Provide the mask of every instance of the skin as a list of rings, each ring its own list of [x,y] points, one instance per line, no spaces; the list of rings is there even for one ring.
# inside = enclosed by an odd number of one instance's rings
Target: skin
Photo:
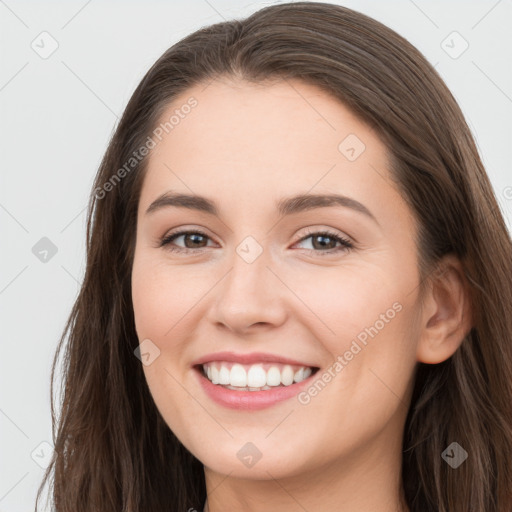
[[[467,290],[458,260],[450,256],[443,260],[445,271],[429,288],[421,308],[418,296],[420,279],[414,235],[417,229],[414,216],[390,179],[386,148],[373,131],[334,98],[313,86],[290,80],[265,85],[224,78],[192,87],[171,103],[162,121],[194,95],[199,104],[152,150],[140,197],[132,281],[133,306],[139,341],[149,339],[161,352],[144,370],[151,393],[165,421],[189,451],[204,464],[209,512],[228,510],[265,511],[271,507],[282,512],[340,510],[345,512],[409,510],[400,504],[401,444],[417,361],[435,364],[452,356],[470,327]],[[286,356],[320,367],[319,376],[350,348],[353,340],[397,303],[402,307],[324,388],[305,405],[293,398],[259,411],[231,410],[215,403],[204,393],[190,364],[205,353],[228,350],[239,353],[266,352]],[[377,221],[347,207],[331,206],[279,217],[274,202],[297,193],[339,193],[357,200],[370,210]],[[170,206],[146,215],[149,204],[169,190],[206,196],[217,203],[219,215]],[[178,237],[173,246],[189,249],[190,253],[176,253],[158,245],[163,237],[180,227],[205,231],[207,238]],[[300,240],[325,228],[352,241],[355,248],[343,251],[332,239],[324,249],[315,236]],[[246,236],[252,236],[264,250],[254,262],[248,264],[235,250]],[[337,147],[348,134],[355,134],[365,145],[365,150],[352,162]],[[236,454],[249,440],[263,454],[253,467],[245,467]]]

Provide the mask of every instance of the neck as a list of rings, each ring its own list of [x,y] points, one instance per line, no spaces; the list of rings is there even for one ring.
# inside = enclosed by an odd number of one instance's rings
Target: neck
[[[219,512],[227,510],[243,510],[249,512],[267,512],[271,503],[273,509],[282,512],[318,512],[328,510],[343,510],[343,512],[358,512],[362,510],[370,510],[374,512],[410,512],[402,498],[401,485],[401,438],[392,443],[386,444],[382,443],[382,439],[367,443],[359,452],[324,465],[312,467],[306,472],[290,476],[276,478],[272,477],[272,468],[268,468],[269,479],[245,479],[217,473],[205,466],[205,476],[208,499],[204,512]]]

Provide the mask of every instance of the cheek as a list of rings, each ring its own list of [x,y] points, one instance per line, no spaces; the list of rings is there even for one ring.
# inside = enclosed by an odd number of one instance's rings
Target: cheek
[[[180,432],[180,437],[187,437],[187,430],[184,426],[190,421],[190,396],[184,389],[181,383],[187,370],[183,360],[184,350],[187,344],[187,335],[190,331],[190,325],[187,326],[188,316],[184,316],[190,308],[194,297],[199,291],[188,285],[183,267],[172,269],[142,252],[135,255],[132,273],[132,298],[136,330],[139,342],[152,341],[146,346],[151,358],[148,364],[143,365],[144,375],[157,409],[173,431]]]
[[[345,343],[361,334],[360,338],[364,339],[365,329],[377,324],[377,329],[381,331],[400,316],[398,311],[402,309],[405,296],[403,291],[410,284],[409,277],[400,277],[395,274],[380,261],[378,265],[371,263],[364,264],[354,263],[336,267],[314,269],[309,272],[296,272],[288,277],[288,281],[294,283],[293,291],[302,304],[301,309],[305,313],[300,317],[308,322],[308,327],[316,333],[319,338],[342,351],[346,349]]]
[[[164,262],[142,256],[137,259],[136,255],[132,271],[132,299],[136,328],[139,339],[153,336],[162,339],[170,337],[171,332],[175,336],[177,331],[185,321],[180,321],[187,313],[195,303],[199,301],[204,292],[184,266],[171,267]]]
[[[410,271],[401,270],[394,259],[378,258],[379,263],[358,266],[352,265],[324,270],[323,274],[317,272],[313,280],[303,275],[295,291],[308,307],[309,312],[302,316],[302,321],[328,351],[332,357],[331,375],[325,375],[336,394],[352,397],[354,404],[372,404],[372,410],[380,410],[380,405],[396,401],[395,393],[401,397],[407,392],[410,376],[415,366],[416,334],[413,330],[412,321],[415,306],[414,299],[415,273],[413,264]]]

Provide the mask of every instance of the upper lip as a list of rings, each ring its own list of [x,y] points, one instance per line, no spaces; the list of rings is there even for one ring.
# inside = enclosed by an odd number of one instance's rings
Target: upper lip
[[[195,366],[210,362],[217,361],[235,362],[242,364],[249,364],[261,362],[273,362],[307,367],[316,368],[316,366],[300,361],[295,360],[290,358],[274,354],[258,352],[243,354],[239,354],[232,352],[224,351],[204,355],[193,362],[191,366]]]

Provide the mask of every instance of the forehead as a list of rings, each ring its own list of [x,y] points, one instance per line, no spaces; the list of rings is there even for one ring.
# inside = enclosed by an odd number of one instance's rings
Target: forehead
[[[195,147],[202,154],[213,150],[218,159],[232,160],[238,156],[245,158],[250,155],[255,155],[263,159],[262,149],[272,156],[286,152],[286,162],[307,159],[317,161],[338,161],[342,155],[345,161],[354,161],[354,155],[342,152],[353,143],[358,154],[363,149],[380,159],[385,156],[386,149],[370,128],[335,97],[310,84],[288,79],[264,84],[221,78],[210,83],[197,85],[184,92],[171,103],[161,118],[162,124],[185,105],[190,98],[194,98],[198,104],[187,114],[182,116],[181,122],[164,136],[165,141],[180,143],[186,142],[188,147]],[[346,148],[338,145],[351,135]]]
[[[274,83],[258,84],[228,79],[217,79],[212,82],[191,87],[170,103],[159,121],[164,125],[174,115],[180,119],[162,138],[151,151],[141,197],[141,207],[147,206],[156,195],[171,189],[229,199],[231,204],[249,209],[262,207],[250,198],[275,197],[310,191],[314,193],[343,193],[348,191],[362,200],[383,203],[398,193],[392,187],[389,179],[387,150],[376,134],[337,99],[317,87],[295,80],[281,80]],[[192,99],[196,101],[194,108],[184,108]]]

